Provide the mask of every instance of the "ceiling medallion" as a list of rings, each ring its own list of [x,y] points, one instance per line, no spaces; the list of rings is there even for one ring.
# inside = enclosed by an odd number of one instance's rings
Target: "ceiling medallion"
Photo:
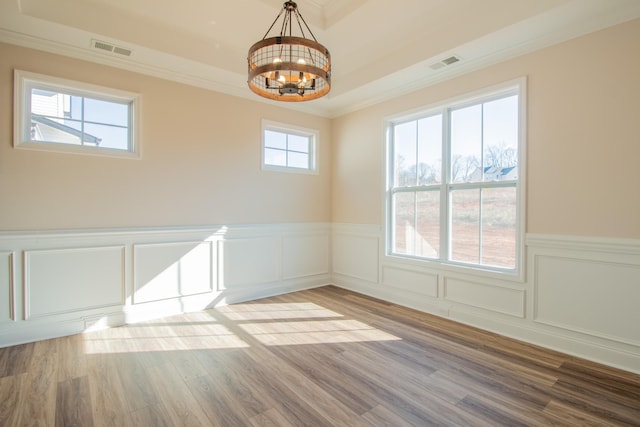
[[[250,48],[248,54],[248,85],[253,92],[263,97],[278,101],[293,102],[307,101],[319,98],[325,95],[329,92],[331,84],[331,62],[329,50],[318,42],[298,10],[295,2],[287,1],[267,32],[264,37]],[[281,17],[283,17],[279,35],[266,38]],[[293,36],[295,23],[301,36]],[[307,38],[305,28],[312,38]]]

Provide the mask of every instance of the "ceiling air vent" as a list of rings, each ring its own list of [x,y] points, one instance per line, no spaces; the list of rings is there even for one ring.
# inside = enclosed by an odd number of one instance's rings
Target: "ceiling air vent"
[[[113,51],[114,53],[126,56],[130,56],[132,52],[132,51],[128,49],[115,46]]]
[[[453,55],[431,65],[430,66],[431,69],[436,70],[440,69],[453,64],[460,61],[460,57]]]
[[[116,46],[109,43],[97,40],[91,40],[91,46],[92,48],[120,55],[126,56],[130,56],[133,52],[129,49],[124,48]]]

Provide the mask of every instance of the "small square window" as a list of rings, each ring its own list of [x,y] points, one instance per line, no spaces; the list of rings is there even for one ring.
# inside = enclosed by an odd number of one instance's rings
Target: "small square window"
[[[264,170],[272,170],[289,172],[312,173],[317,173],[316,144],[318,136],[318,132],[316,131],[263,120],[262,129],[263,142],[262,147],[262,166]]]
[[[140,142],[138,136],[139,96],[128,92],[16,70],[15,72],[14,127],[14,147],[19,148],[85,154],[138,158],[140,151]]]

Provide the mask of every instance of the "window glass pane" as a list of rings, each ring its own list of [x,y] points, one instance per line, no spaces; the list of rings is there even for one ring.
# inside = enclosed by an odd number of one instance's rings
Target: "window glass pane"
[[[56,119],[33,114],[31,117],[31,128],[30,141],[42,141],[56,143],[81,145],[82,123],[69,120]]]
[[[416,125],[417,121],[412,121],[394,126],[394,166],[395,174],[394,181],[396,186],[400,187],[416,185],[416,165],[417,161],[416,156]]]
[[[482,264],[510,268],[515,268],[516,241],[516,188],[511,186],[506,188],[487,188],[482,190]]]
[[[78,120],[82,120],[82,98],[80,97],[67,95],[62,93],[38,89],[32,89],[31,94],[31,113],[52,118],[70,118]]]
[[[418,129],[417,142],[418,161],[417,166],[417,177],[418,185],[436,184],[441,182],[442,148],[442,114],[422,119],[417,122]]]
[[[89,98],[85,98],[84,103],[84,121],[123,126],[128,126],[129,105],[93,99]]]
[[[463,190],[454,190],[450,192],[451,220],[451,254],[452,260],[472,263],[476,264],[479,263],[480,237],[480,189],[465,189]]]
[[[128,131],[126,128],[104,125],[90,124],[86,124],[85,127],[84,141],[85,145],[91,145],[98,146],[102,148],[108,148],[125,150],[129,149],[128,144]]]
[[[393,252],[399,254],[414,255],[415,215],[415,193],[411,192],[400,192],[393,195],[394,216],[393,220],[395,225],[394,231],[395,235]]]
[[[518,175],[518,95],[508,97],[485,103],[483,115],[484,163],[483,168],[485,181],[516,180]]]
[[[301,153],[293,152],[289,151],[287,155],[288,157],[287,166],[297,168],[302,168],[309,169],[309,155],[305,153]]]
[[[283,149],[281,150],[286,150],[287,146],[287,135],[284,133],[267,130],[265,130],[264,134],[265,142],[264,140],[265,147]]]
[[[416,236],[416,248],[415,255],[428,258],[438,258],[440,254],[440,191],[421,191],[416,194],[417,217]]]
[[[282,150],[275,149],[265,148],[264,153],[265,157],[264,161],[266,165],[281,166],[286,166],[287,162],[286,151]]]
[[[451,116],[451,182],[463,182],[480,181],[482,178],[481,165],[482,143],[482,105],[476,105],[452,111]]]
[[[69,106],[66,112],[66,115],[71,118],[77,120],[83,120],[83,98],[78,96],[64,95],[65,103]]]
[[[57,93],[49,91],[33,89],[31,93],[31,113],[34,114],[43,115],[51,117],[64,117],[59,106],[59,98]]]
[[[299,136],[300,135],[288,134],[288,150],[295,151],[305,153],[309,153],[309,137]]]

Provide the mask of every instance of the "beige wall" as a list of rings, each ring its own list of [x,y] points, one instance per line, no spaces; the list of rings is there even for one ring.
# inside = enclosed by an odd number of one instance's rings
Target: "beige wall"
[[[330,121],[325,119],[151,77],[0,43],[0,230],[17,230],[202,225],[234,223],[328,222],[330,218]],[[135,92],[142,94],[142,160],[131,160],[20,150],[12,148],[12,97],[14,68]],[[261,122],[263,118],[320,130],[320,175],[304,175],[261,171]]]
[[[460,77],[385,103],[334,120],[332,124],[332,221],[343,223],[383,224],[383,134],[382,123],[385,117],[431,104],[523,76],[528,78],[528,147],[527,232],[533,233],[632,238],[640,238],[640,54],[640,20],[636,20],[548,48]]]
[[[297,222],[383,223],[384,118],[526,75],[528,80],[528,145],[527,232],[534,233],[640,238],[640,82],[640,20],[636,20],[481,70],[331,121],[138,74],[0,43],[0,201],[0,230]],[[17,68],[141,93],[143,97],[143,160],[127,160],[20,150],[12,148],[12,69]],[[260,119],[290,122],[321,130],[320,175],[302,175],[260,171]]]

